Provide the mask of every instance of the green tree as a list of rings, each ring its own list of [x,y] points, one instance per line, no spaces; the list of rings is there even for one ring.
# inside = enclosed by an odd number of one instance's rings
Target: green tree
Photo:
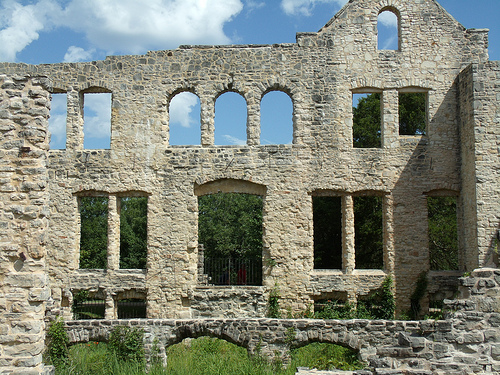
[[[262,197],[257,195],[234,193],[218,193],[199,197],[199,242],[205,246],[205,255],[209,257],[236,257],[240,256],[257,258],[261,258],[262,250],[262,210],[263,204]]]
[[[399,135],[418,135],[425,134],[426,126],[426,93],[399,93]]]
[[[120,268],[127,269],[142,269],[146,268],[147,249],[147,197],[127,197],[121,199],[120,226]]]
[[[313,215],[314,237],[314,268],[321,269],[342,269],[342,228],[341,205],[341,197],[315,196],[313,199]]]
[[[374,148],[381,147],[381,111],[380,94],[377,93],[373,93],[359,99],[357,107],[353,107],[353,146],[357,148]]]
[[[427,197],[428,209],[429,250],[430,254],[430,268],[433,270],[458,270],[458,249],[457,220],[456,197],[449,196],[447,197]]]
[[[80,207],[81,230],[80,247],[80,268],[85,269],[103,269],[107,267],[107,258],[108,204],[108,197],[103,197],[92,196],[88,197],[81,197],[79,201]]]
[[[383,269],[383,232],[382,209],[382,198],[375,196],[360,196],[354,198],[355,234],[355,260],[357,269]]]

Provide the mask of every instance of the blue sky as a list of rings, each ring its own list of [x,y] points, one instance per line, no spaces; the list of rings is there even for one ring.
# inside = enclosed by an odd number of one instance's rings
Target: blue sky
[[[111,54],[142,54],[150,50],[173,49],[182,44],[255,44],[294,43],[296,32],[318,31],[348,0],[117,0],[116,0],[0,0],[0,61],[26,62],[30,64],[100,60]],[[490,60],[500,60],[500,0],[440,0],[439,2],[450,14],[467,28],[490,28]],[[244,100],[236,94],[227,93],[216,101],[215,144],[240,144],[246,141],[245,125],[246,111]],[[291,104],[285,94],[271,93],[263,98],[261,144],[291,142]],[[170,109],[172,144],[199,144],[199,105],[196,97],[176,96]],[[87,94],[85,101],[85,148],[109,148],[109,95]],[[54,95],[51,125],[53,148],[64,148],[64,95]],[[388,32],[386,39],[389,49],[392,24],[388,18],[385,22]]]

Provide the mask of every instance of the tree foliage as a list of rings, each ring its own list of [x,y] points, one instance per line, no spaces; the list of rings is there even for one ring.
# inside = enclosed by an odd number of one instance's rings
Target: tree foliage
[[[399,93],[399,135],[418,135],[425,134],[426,126],[426,93]]]
[[[108,211],[108,197],[88,196],[90,197],[81,197],[79,201],[80,205],[81,232],[80,245],[80,268],[85,269],[103,269],[107,267]]]
[[[429,246],[430,256],[430,266],[431,270],[458,270],[458,250],[456,197],[427,197],[428,209]]]
[[[383,232],[382,209],[382,198],[378,196],[358,196],[354,198],[355,239],[355,260],[357,269],[383,269]]]
[[[381,97],[379,93],[373,93],[359,99],[357,107],[353,107],[353,146],[357,148],[374,148],[381,147],[381,105],[380,101]]]
[[[262,210],[263,204],[262,197],[257,195],[234,193],[218,193],[199,197],[199,242],[205,246],[205,255],[209,257],[235,257],[239,256],[261,258],[262,250]]]
[[[342,269],[342,226],[341,203],[341,197],[319,196],[313,197],[313,215],[314,237],[314,267],[318,269]]]
[[[121,199],[120,226],[120,268],[125,269],[142,269],[146,268],[147,249],[147,197],[127,197]]]

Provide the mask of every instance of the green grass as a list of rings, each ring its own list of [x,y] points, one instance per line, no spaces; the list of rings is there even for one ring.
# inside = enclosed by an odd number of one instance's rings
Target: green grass
[[[203,337],[180,343],[167,348],[167,368],[155,365],[147,372],[142,364],[134,361],[122,361],[117,358],[105,343],[93,343],[75,345],[70,348],[70,358],[67,365],[57,370],[55,375],[184,375],[268,375],[294,375],[298,366],[322,369],[330,369],[337,368],[345,370],[351,370],[363,368],[357,359],[354,351],[332,344],[312,343],[302,348],[291,350],[292,362],[287,368],[283,368],[280,363],[270,363],[259,356],[249,357],[245,348],[239,347],[223,340],[206,337]]]

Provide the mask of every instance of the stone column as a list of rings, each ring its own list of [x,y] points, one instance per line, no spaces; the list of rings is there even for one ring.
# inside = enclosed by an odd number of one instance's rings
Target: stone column
[[[260,102],[259,98],[251,96],[247,100],[247,145],[251,146],[260,144],[260,136],[261,132],[260,125]]]
[[[108,203],[108,233],[107,256],[107,268],[110,270],[115,270],[119,269],[120,255],[120,199],[115,195],[110,195]]]
[[[44,349],[46,300],[50,297],[45,262],[49,207],[47,163],[49,146],[48,131],[48,122],[50,103],[48,80],[40,77],[18,76],[10,77],[0,74],[0,166],[0,308],[2,315],[0,322],[0,374],[43,374],[48,369],[43,366],[42,355]]]
[[[355,239],[354,216],[354,212],[353,197],[349,195],[345,196],[342,196],[342,237],[343,235],[342,247],[343,269],[347,274],[351,274],[354,270],[355,266]]]
[[[381,134],[382,148],[395,148],[399,147],[399,92],[396,90],[385,90],[382,95],[381,106]]]
[[[117,311],[115,301],[113,297],[110,293],[106,293],[105,306],[105,314],[104,318],[107,319],[117,319]]]
[[[384,268],[387,273],[394,276],[395,268],[395,261],[394,238],[394,226],[393,207],[394,203],[392,195],[385,195],[383,198],[383,212],[384,248]]]
[[[214,129],[215,107],[215,101],[213,97],[204,95],[200,96],[201,118],[201,146],[210,146],[214,145]]]
[[[71,87],[67,90],[67,105],[66,146],[67,151],[82,151],[83,149],[84,136],[83,127],[84,123],[83,112],[83,103],[81,99],[82,95]]]

